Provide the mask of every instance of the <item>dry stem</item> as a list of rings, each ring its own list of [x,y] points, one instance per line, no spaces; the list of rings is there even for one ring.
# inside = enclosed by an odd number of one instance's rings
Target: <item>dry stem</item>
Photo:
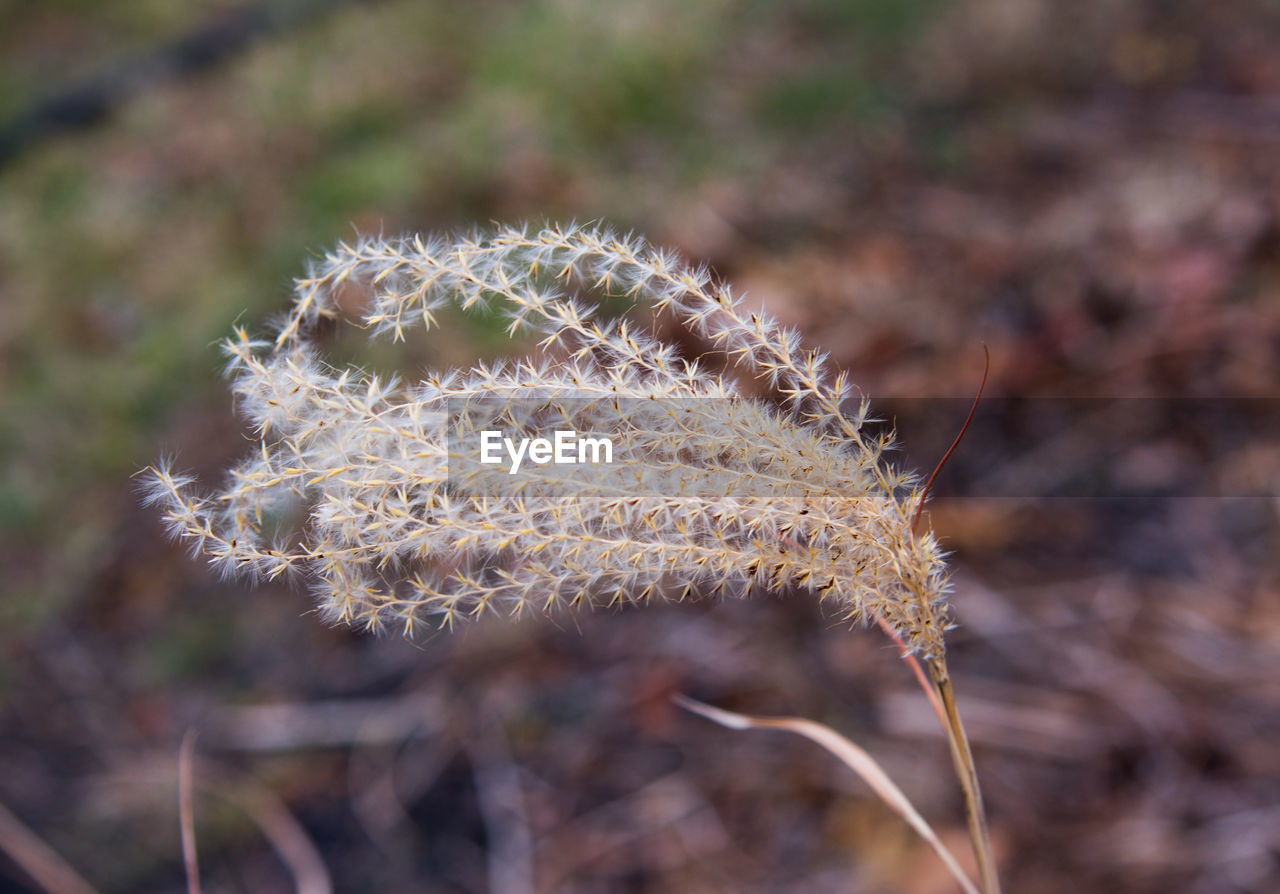
[[[188,730],[184,736],[179,753],[179,804],[181,836],[184,867],[188,894],[201,894],[201,890],[195,833],[192,778],[193,774],[194,750],[196,734],[195,730]]]
[[[96,889],[91,885],[56,852],[4,805],[0,803],[0,852],[6,855],[44,891],[50,894],[97,894]]]
[[[980,786],[970,746],[956,704],[954,691],[943,656],[928,661],[931,676],[945,710],[945,728],[956,773],[964,795],[968,825],[984,894],[999,894],[1000,890]]]

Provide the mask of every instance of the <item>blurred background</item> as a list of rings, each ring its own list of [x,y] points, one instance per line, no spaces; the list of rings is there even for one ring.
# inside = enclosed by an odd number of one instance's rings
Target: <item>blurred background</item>
[[[1176,415],[1179,398],[1280,398],[1280,4],[1266,0],[1058,3],[1042,0],[665,0],[118,2],[0,0],[0,849],[0,891],[43,890],[18,865],[52,864],[46,846],[103,893],[183,890],[177,786],[178,743],[194,729],[197,836],[205,891],[448,892],[954,892],[933,853],[865,787],[812,744],[777,733],[726,731],[672,707],[673,691],[741,711],[803,715],[832,724],[874,753],[958,854],[969,857],[960,794],[930,708],[880,632],[846,629],[802,598],[659,607],[515,624],[488,622],[416,644],[323,627],[301,588],[223,583],[165,539],[155,514],[138,506],[130,475],[167,452],[211,486],[248,445],[219,372],[218,338],[282,312],[308,257],[357,232],[432,231],[508,220],[608,220],[701,260],[826,351],[873,397],[971,397],[989,345],[993,397],[1145,397]],[[1280,890],[1280,655],[1276,501],[1264,497],[1026,500],[941,497],[929,518],[954,555],[956,620],[950,661],[979,766],[1007,891],[1256,892]],[[1146,481],[1210,474],[1224,492],[1275,493],[1280,449],[1226,432],[1210,463],[1174,435],[1128,452],[1118,470]],[[376,360],[408,370],[466,364],[510,350],[492,320],[465,320]],[[1028,467],[1069,469],[1117,423],[1101,412],[1073,420]],[[981,439],[961,446],[953,476],[1004,470],[1000,448]],[[960,400],[938,425],[943,448],[964,417]],[[903,432],[909,462],[927,471],[940,449],[914,449]],[[51,876],[49,891],[84,890]]]

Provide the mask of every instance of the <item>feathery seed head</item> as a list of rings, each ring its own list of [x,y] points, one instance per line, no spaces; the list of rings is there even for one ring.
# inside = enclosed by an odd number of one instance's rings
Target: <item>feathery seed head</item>
[[[238,405],[260,442],[219,494],[200,496],[164,462],[149,471],[148,498],[162,506],[167,527],[224,573],[271,579],[297,569],[312,581],[326,619],[376,629],[396,625],[411,635],[427,621],[446,626],[493,611],[516,614],[588,605],[786,590],[809,591],[849,620],[885,620],[912,651],[939,657],[947,622],[945,564],[935,539],[910,528],[921,491],[881,459],[888,441],[865,433],[866,400],[850,411],[841,405],[852,389],[843,375],[829,375],[825,355],[804,349],[799,336],[763,313],[746,311],[727,287],[642,240],[590,225],[537,229],[523,227],[453,238],[371,238],[340,245],[295,282],[294,306],[271,340],[255,340],[239,327],[223,346]],[[411,327],[432,328],[445,305],[497,307],[508,317],[508,335],[529,331],[540,337],[539,357],[434,374],[413,385],[325,365],[309,340],[318,320],[340,315],[335,293],[347,284],[369,293],[362,322],[372,335],[402,339]],[[600,319],[595,309],[601,299],[627,299],[669,314],[775,391],[780,407],[742,395],[728,376],[712,373],[624,321]],[[269,520],[292,509],[304,511],[305,521],[290,543],[268,543]],[[565,445],[569,466],[540,460]]]

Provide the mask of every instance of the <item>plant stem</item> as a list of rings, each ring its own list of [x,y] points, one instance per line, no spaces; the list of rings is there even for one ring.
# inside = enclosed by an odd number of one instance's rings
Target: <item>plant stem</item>
[[[954,691],[944,656],[928,660],[930,673],[945,711],[946,721],[945,728],[956,773],[964,795],[968,826],[984,894],[999,894],[1000,890],[980,787],[970,746],[957,708]]]
[[[947,716],[939,698],[936,688],[925,674],[918,659],[908,649],[899,636],[885,619],[881,618],[877,620],[882,630],[897,646],[901,658],[908,664],[917,682],[930,704],[939,720],[941,728],[945,731],[949,727]]]

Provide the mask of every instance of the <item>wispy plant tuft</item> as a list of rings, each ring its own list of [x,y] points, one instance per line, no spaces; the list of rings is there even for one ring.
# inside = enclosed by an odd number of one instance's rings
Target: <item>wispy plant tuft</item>
[[[999,892],[977,779],[945,661],[948,583],[943,557],[933,536],[914,529],[927,490],[884,461],[889,438],[865,432],[866,400],[852,401],[850,384],[792,331],[761,312],[748,312],[730,288],[664,250],[596,226],[516,228],[453,238],[370,238],[339,246],[296,282],[293,308],[270,338],[256,339],[240,328],[224,345],[234,393],[259,442],[219,493],[201,494],[166,462],[147,471],[148,496],[162,507],[169,530],[224,573],[266,579],[296,572],[311,582],[327,619],[377,630],[396,625],[412,636],[423,625],[447,626],[489,613],[518,614],[604,604],[790,591],[814,595],[846,619],[879,624],[898,642],[940,717],[964,795],[974,849],[986,894]],[[520,361],[437,373],[412,383],[328,365],[313,345],[317,325],[350,307],[354,289],[364,292],[363,325],[372,335],[403,339],[412,327],[434,328],[445,307],[490,308],[505,315],[509,336],[530,330],[540,338],[536,355]],[[609,461],[565,475],[523,442],[509,469],[475,450],[476,437],[540,432],[608,439]],[[623,299],[668,316],[711,344],[723,362],[714,367],[691,360],[622,319],[605,319],[598,307]],[[834,751],[884,793],[883,773],[850,742],[807,721],[748,719],[751,725],[800,731]],[[731,372],[737,366],[773,394],[770,402],[740,391]],[[919,828],[899,793],[889,801]],[[302,518],[292,531],[280,519]]]
[[[796,590],[814,594],[849,619],[886,622],[912,652],[940,656],[947,622],[945,564],[932,534],[913,534],[912,519],[922,495],[912,480],[883,461],[887,438],[864,433],[865,402],[849,404],[850,388],[842,375],[829,372],[825,358],[764,313],[747,311],[729,288],[669,252],[597,227],[511,229],[459,238],[371,238],[339,246],[296,282],[293,309],[270,340],[255,340],[241,328],[223,345],[240,409],[260,441],[220,493],[200,496],[165,464],[150,472],[150,489],[170,528],[224,573],[271,578],[297,569],[314,584],[326,618],[376,629],[395,623],[410,634],[423,623],[448,624],[494,611],[515,613],[605,603]],[[338,316],[352,286],[368,293],[362,322],[371,335],[402,339],[414,327],[432,328],[445,305],[492,307],[506,315],[509,335],[532,329],[541,338],[539,355],[519,362],[442,372],[411,384],[325,364],[310,340],[319,320]],[[538,411],[620,439],[622,460],[607,473],[581,477],[570,490],[540,490],[544,469],[510,477],[504,469],[464,468],[448,434],[462,407],[511,424]],[[669,313],[773,389],[774,404],[742,395],[731,377],[687,360],[623,320],[600,319],[599,301],[621,297]],[[264,520],[301,508],[306,525],[292,541],[267,539]]]

